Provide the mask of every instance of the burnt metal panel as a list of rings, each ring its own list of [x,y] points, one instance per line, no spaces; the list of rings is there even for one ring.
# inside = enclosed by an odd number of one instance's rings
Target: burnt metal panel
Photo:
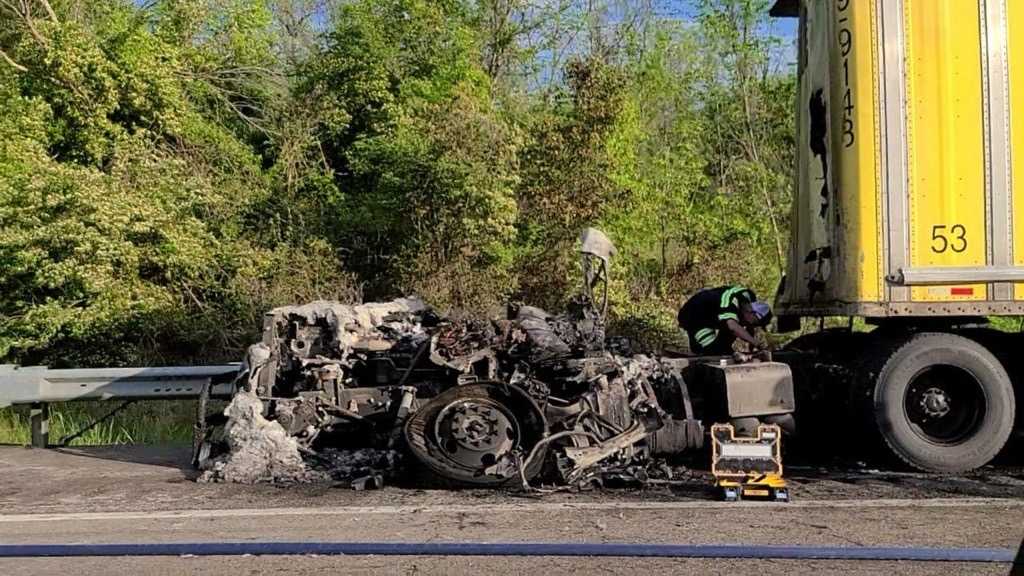
[[[776,362],[756,362],[740,364],[707,365],[711,388],[720,395],[725,413],[732,418],[791,413],[795,408],[792,373],[788,365]]]

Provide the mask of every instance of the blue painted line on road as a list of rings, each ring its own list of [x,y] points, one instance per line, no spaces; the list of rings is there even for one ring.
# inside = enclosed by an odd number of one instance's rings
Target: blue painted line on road
[[[770,559],[873,560],[904,561],[931,561],[1012,563],[1017,551],[1005,548],[858,547],[745,545],[702,545],[607,543],[493,543],[447,542],[414,543],[402,542],[196,542],[192,543],[0,544],[0,557],[148,556],[311,555],[367,555],[466,556],[555,556]]]

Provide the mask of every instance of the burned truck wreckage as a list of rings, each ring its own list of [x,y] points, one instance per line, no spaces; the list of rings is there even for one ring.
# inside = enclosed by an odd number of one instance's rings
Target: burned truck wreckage
[[[207,480],[300,481],[316,477],[357,479],[356,487],[379,483],[402,461],[414,476],[462,486],[528,486],[533,482],[573,486],[615,478],[644,480],[652,457],[702,449],[709,422],[789,415],[795,409],[789,367],[778,363],[736,364],[731,359],[661,358],[628,353],[605,336],[609,263],[615,249],[602,232],[589,228],[582,237],[584,289],[563,314],[551,315],[537,307],[509,305],[506,319],[487,321],[443,318],[419,298],[401,298],[390,302],[349,305],[323,301],[275,309],[265,316],[262,342],[250,347],[235,383],[235,398],[221,417],[204,420],[195,460]]]

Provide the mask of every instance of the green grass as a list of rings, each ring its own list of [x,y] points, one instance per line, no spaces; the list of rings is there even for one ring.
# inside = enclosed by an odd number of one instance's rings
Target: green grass
[[[195,412],[195,401],[165,401],[140,402],[130,406],[73,441],[71,445],[147,444],[190,443]],[[65,436],[75,432],[116,407],[119,403],[97,401],[60,404],[51,404],[50,409],[50,443],[57,443]],[[0,408],[0,444],[29,444],[31,437],[28,406]]]
[[[1002,317],[992,316],[987,319],[990,321],[990,327],[1005,332],[1016,333],[1024,330],[1024,317],[1014,316],[1006,316]]]

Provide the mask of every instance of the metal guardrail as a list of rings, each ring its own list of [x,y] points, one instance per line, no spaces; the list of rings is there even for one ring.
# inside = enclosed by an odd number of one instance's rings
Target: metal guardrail
[[[239,369],[239,364],[204,366],[76,369],[52,369],[42,366],[21,367],[13,365],[0,365],[0,408],[12,405],[32,405],[30,416],[33,446],[45,447],[49,444],[48,403],[95,400],[119,400],[129,402],[144,400],[197,398],[208,387],[210,397],[229,398],[233,391],[232,381]]]

